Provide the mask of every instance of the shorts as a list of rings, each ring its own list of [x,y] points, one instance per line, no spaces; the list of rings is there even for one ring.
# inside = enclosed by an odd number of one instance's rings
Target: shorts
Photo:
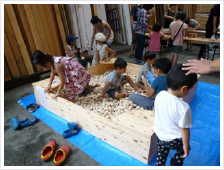
[[[131,44],[136,44],[137,43],[136,40],[135,31],[132,31],[132,40]]]
[[[182,51],[182,46],[179,46],[173,45],[171,49],[172,54],[173,53],[180,54]]]
[[[116,92],[120,93],[120,90],[118,86],[117,88],[108,90],[107,93],[109,96],[109,97],[114,98],[115,98],[115,94]],[[122,77],[121,84],[122,86],[128,82],[125,75]]]

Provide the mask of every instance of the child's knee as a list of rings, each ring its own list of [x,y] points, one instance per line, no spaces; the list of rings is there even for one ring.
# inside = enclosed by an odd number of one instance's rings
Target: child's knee
[[[120,99],[118,98],[123,98],[125,95],[122,93],[120,93],[116,92],[114,96],[116,97],[114,98]]]

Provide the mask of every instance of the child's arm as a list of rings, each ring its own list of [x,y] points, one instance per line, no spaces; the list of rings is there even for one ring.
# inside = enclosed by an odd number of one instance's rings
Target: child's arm
[[[184,155],[183,154],[182,158],[186,158],[189,154],[190,147],[189,144],[190,136],[190,132],[189,128],[181,128],[182,139],[183,143]]]
[[[95,55],[96,65],[99,64],[99,52],[96,48],[96,55],[95,53],[96,57]]]
[[[55,76],[54,68],[52,65],[51,70],[50,80],[48,84],[48,85],[44,90],[45,94],[51,87],[51,85],[53,81]]]
[[[91,50],[93,50],[93,47],[92,47],[95,36],[96,32],[96,30],[93,26],[93,32],[91,40]]]
[[[107,62],[111,60],[116,54],[112,49],[107,46],[106,45],[105,50],[107,51],[112,55],[104,61]]]
[[[110,82],[108,80],[105,84],[105,85],[103,89],[102,96],[98,99],[102,102],[105,97],[106,91],[110,84]]]
[[[147,71],[144,71],[143,74],[144,78],[146,78]]]
[[[65,80],[62,70],[62,65],[63,64],[59,63],[57,64],[56,64],[55,68],[58,74],[60,81],[60,83],[57,93],[51,98],[56,99],[58,97],[64,87]]]
[[[153,97],[156,92],[156,91],[147,85],[147,80],[144,78],[143,77],[142,82],[144,85],[147,97]]]
[[[69,47],[66,46],[65,50],[66,50],[68,56],[70,57],[74,55],[75,54],[77,54],[78,50],[73,50],[75,51],[71,53]]]

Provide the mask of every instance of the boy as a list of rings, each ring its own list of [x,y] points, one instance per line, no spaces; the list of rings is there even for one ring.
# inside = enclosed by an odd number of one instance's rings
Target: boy
[[[146,79],[144,78],[143,77],[142,81],[144,85],[147,97],[137,94],[131,94],[129,95],[129,99],[134,103],[142,107],[147,110],[153,110],[155,97],[159,92],[163,90],[167,90],[166,80],[167,74],[171,68],[171,62],[168,58],[164,57],[162,57],[156,59],[153,66],[155,70],[155,72],[158,76],[153,82],[151,87],[149,87]]]
[[[137,87],[130,77],[131,76],[125,75],[121,75],[126,72],[126,69],[127,63],[124,59],[120,58],[117,58],[114,64],[114,66],[115,70],[108,74],[105,81],[105,87],[104,85],[102,96],[98,99],[102,102],[105,97],[106,92],[109,96],[110,97],[118,99],[123,98],[128,96],[129,94],[123,90],[123,85],[127,83],[128,83],[134,88],[136,92],[142,92],[142,90]]]
[[[145,79],[146,77],[147,71],[151,71],[151,64],[155,64],[154,63],[156,57],[155,53],[151,53],[148,51],[144,56],[145,63],[142,68],[138,76],[137,82],[138,80],[137,84],[136,82],[137,87],[142,89],[145,90],[144,84],[142,82],[142,75],[143,75]]]
[[[85,88],[79,95],[81,98],[81,96],[85,96],[92,92],[94,88],[101,86],[99,84],[93,85],[89,85],[89,81]],[[84,59],[78,59],[78,61],[87,71],[87,61]]]
[[[170,162],[170,166],[182,166],[184,160],[189,154],[190,147],[189,144],[190,132],[189,128],[192,127],[192,123],[191,110],[188,104],[180,99],[179,98],[186,96],[197,80],[197,75],[195,74],[186,75],[186,71],[182,70],[182,64],[178,64],[172,68],[169,72],[167,76],[167,83],[168,91],[162,91],[156,96],[154,109],[155,121],[154,128],[153,126],[155,132],[158,137],[157,142],[158,146],[158,150],[156,166],[164,166],[170,149],[174,149],[177,150],[176,153]]]

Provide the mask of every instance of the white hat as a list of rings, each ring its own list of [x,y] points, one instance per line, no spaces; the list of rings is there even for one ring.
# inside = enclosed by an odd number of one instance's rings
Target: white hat
[[[106,36],[102,33],[96,33],[95,36],[95,40],[102,42],[105,42],[106,40]]]

